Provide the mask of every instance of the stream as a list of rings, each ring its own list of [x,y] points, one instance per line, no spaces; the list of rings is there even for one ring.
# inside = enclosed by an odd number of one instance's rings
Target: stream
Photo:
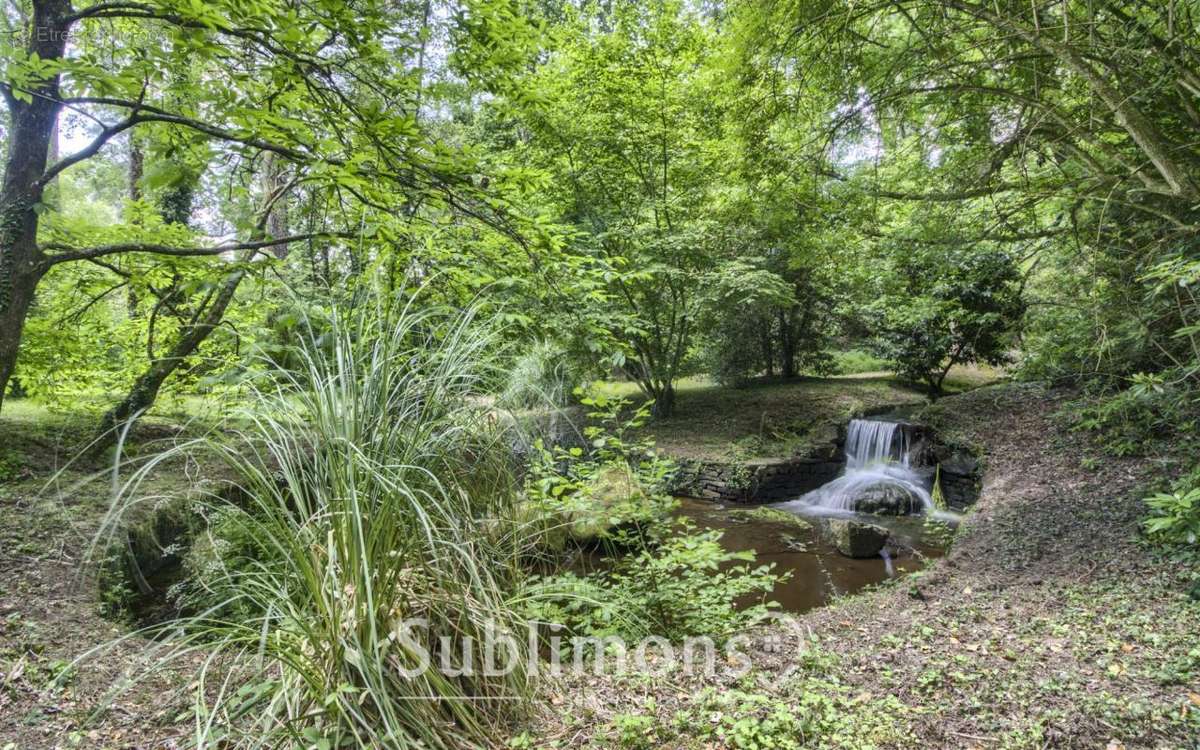
[[[761,518],[754,514],[753,509],[725,507],[701,500],[681,498],[678,514],[690,518],[699,528],[718,529],[724,531],[723,546],[732,551],[754,550],[758,564],[774,563],[777,571],[790,573],[788,579],[777,585],[771,598],[780,604],[783,611],[798,613],[825,605],[836,597],[854,593],[868,586],[920,569],[928,559],[940,557],[945,547],[920,516],[890,517],[863,515],[861,520],[890,529],[892,538],[881,557],[856,559],[841,555],[820,530],[821,519],[812,518],[807,529],[792,523]]]

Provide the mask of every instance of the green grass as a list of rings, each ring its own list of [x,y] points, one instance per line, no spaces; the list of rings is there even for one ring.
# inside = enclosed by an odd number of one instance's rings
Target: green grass
[[[834,360],[833,373],[837,375],[850,375],[868,373],[884,373],[890,371],[890,363],[865,351],[859,350],[848,350],[841,352],[836,352],[832,355]]]
[[[887,371],[859,370],[881,363],[860,352],[852,351],[841,355],[856,372],[830,377],[771,378],[755,380],[742,387],[722,386],[703,374],[677,380],[676,412],[669,418],[651,421],[643,430],[663,452],[674,458],[722,461],[775,458],[804,454],[828,444],[836,434],[836,430],[854,415],[884,407],[923,403],[928,400],[924,388],[903,382]],[[953,367],[944,387],[947,393],[961,392],[995,382],[1002,374],[986,366]],[[627,398],[638,404],[644,399],[636,384],[628,381],[599,381],[590,386],[605,396]]]
[[[804,452],[835,437],[837,426],[863,410],[892,405],[922,402],[923,394],[895,382],[890,376],[845,378],[806,378],[757,381],[743,388],[719,386],[704,377],[689,378],[679,382],[675,413],[670,418],[652,421],[644,429],[654,440],[659,449],[676,458],[715,460],[734,460],[787,456]],[[636,386],[629,383],[605,383],[600,387],[610,395],[621,395],[637,399]]]

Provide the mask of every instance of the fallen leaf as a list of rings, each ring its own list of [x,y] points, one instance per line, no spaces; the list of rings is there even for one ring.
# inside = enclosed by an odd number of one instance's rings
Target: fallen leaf
[[[1200,707],[1200,694],[1196,693],[1188,693],[1188,698],[1191,703],[1199,707]]]

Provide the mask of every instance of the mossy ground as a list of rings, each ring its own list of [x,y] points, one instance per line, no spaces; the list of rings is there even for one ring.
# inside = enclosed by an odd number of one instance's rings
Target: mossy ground
[[[92,462],[76,458],[96,422],[93,414],[55,414],[23,402],[9,400],[0,419],[0,451],[13,471],[0,478],[0,665],[0,749],[19,750],[42,748],[153,748],[185,733],[192,698],[182,673],[168,667],[149,670],[135,686],[125,689],[126,679],[142,673],[152,663],[146,654],[151,644],[140,638],[125,638],[131,627],[109,616],[119,603],[101,596],[90,554],[101,522],[109,508],[111,481],[106,460]],[[169,422],[153,418],[133,434],[130,448],[147,450],[157,441],[176,433]],[[186,489],[192,480],[183,466],[166,466],[150,487],[165,494]]]
[[[854,415],[885,407],[924,403],[928,399],[923,389],[899,381],[890,373],[877,371],[825,378],[765,379],[753,381],[741,387],[721,386],[704,377],[682,379],[678,384],[675,411],[670,418],[649,423],[645,428],[660,450],[673,458],[721,461],[786,457],[804,453],[831,437],[830,433]],[[989,368],[955,367],[945,385],[949,392],[963,391],[996,380],[1001,374]],[[641,400],[636,385],[628,382],[597,384],[607,394]]]
[[[777,508],[763,506],[759,507],[732,510],[727,514],[732,518],[738,520],[763,522],[768,523],[775,523],[798,530],[807,530],[812,528],[812,523],[799,515]]]

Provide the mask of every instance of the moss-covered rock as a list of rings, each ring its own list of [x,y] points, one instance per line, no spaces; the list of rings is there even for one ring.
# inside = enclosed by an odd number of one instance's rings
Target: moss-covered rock
[[[832,543],[841,554],[854,558],[870,558],[878,556],[888,540],[889,534],[888,530],[879,526],[846,519],[830,519],[828,523],[828,534]]]
[[[109,616],[118,619],[144,619],[149,611],[163,608],[168,588],[180,577],[182,557],[203,522],[191,510],[189,497],[181,496],[160,503],[114,532],[99,562],[98,571],[98,587],[102,609]]]

